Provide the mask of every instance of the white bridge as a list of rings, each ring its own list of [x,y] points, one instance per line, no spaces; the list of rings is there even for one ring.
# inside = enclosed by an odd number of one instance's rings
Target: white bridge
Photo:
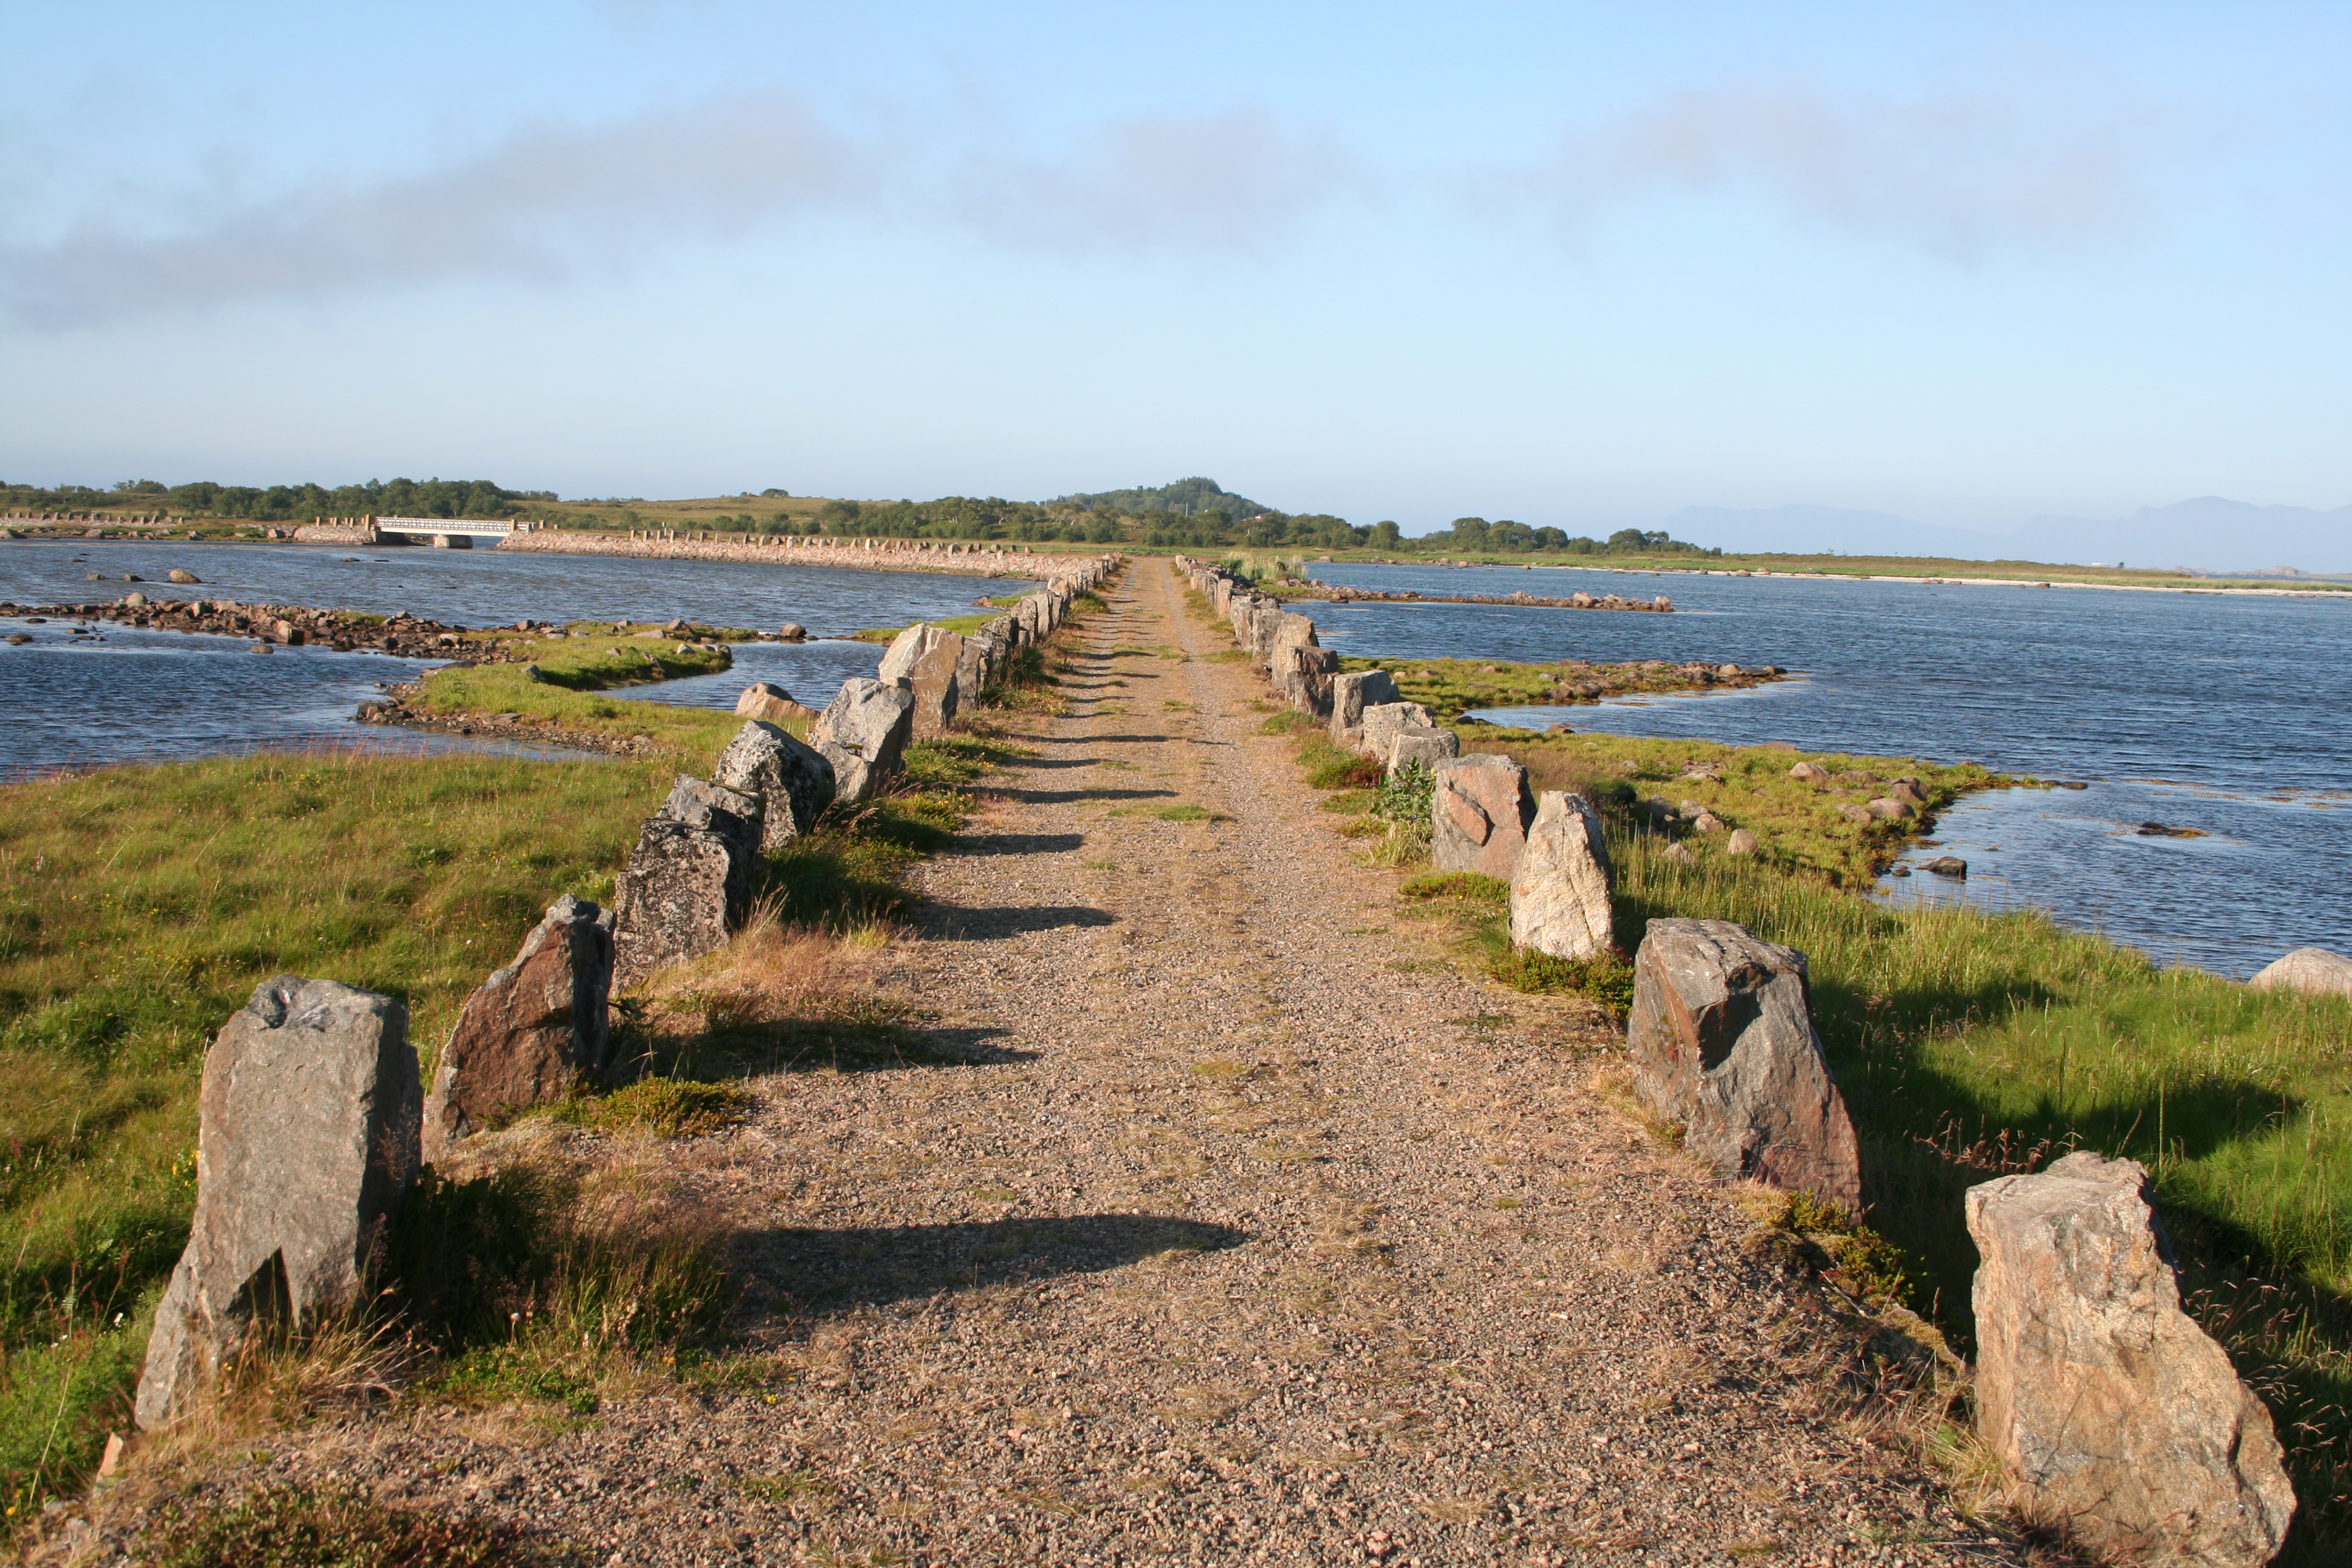
[[[372,520],[376,535],[399,535],[410,541],[427,535],[433,548],[470,548],[475,538],[500,540],[519,531],[516,523],[507,521],[378,516]]]

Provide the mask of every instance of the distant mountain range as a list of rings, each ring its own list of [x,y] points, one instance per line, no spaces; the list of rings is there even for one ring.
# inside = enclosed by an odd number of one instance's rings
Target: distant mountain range
[[[2328,510],[2286,506],[2263,506],[2208,496],[2106,521],[2042,513],[2010,531],[1976,531],[1916,522],[1892,514],[1816,506],[1751,510],[1692,506],[1666,520],[1675,536],[1730,552],[1941,556],[2081,564],[2102,563],[2238,574],[2289,568],[2311,574],[2352,574],[2352,506]]]

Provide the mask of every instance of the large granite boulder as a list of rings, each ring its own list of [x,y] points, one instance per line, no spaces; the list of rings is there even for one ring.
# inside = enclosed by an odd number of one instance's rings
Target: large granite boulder
[[[1419,703],[1399,700],[1380,704],[1369,704],[1362,710],[1360,722],[1361,736],[1358,748],[1362,754],[1387,764],[1396,735],[1406,729],[1433,729],[1434,721],[1428,709]]]
[[[747,687],[738,699],[734,710],[737,715],[778,725],[812,723],[818,716],[816,711],[797,701],[787,689],[773,682],[761,681]]]
[[[1400,702],[1402,699],[1391,674],[1382,669],[1334,675],[1331,683],[1329,727],[1332,742],[1344,749],[1354,749],[1361,742],[1365,711],[1370,707]]]
[[[403,1003],[330,981],[282,975],[263,984],[228,1021],[206,1054],[199,1091],[198,1192],[190,1237],[159,1307],[136,1396],[135,1415],[142,1428],[162,1426],[234,1354],[256,1317],[285,1311],[299,1325],[354,1306],[365,1298],[387,1227],[418,1167],[422,1089]]]
[[[834,767],[838,799],[862,802],[878,793],[899,770],[904,750],[912,734],[914,698],[911,687],[902,682],[855,678],[847,680],[811,730],[807,740]]]
[[[906,627],[897,635],[887,647],[877,670],[877,678],[887,683],[895,680],[910,680],[916,665],[923,656],[950,634],[937,626],[918,622]]]
[[[2291,952],[2259,972],[2247,984],[2256,990],[2285,990],[2309,994],[2352,996],[2352,959],[2318,947],[2303,947]]]
[[[1319,718],[1329,712],[1331,679],[1337,674],[1339,658],[1336,651],[1310,644],[1286,642],[1278,644],[1273,652],[1270,679],[1277,694],[1296,710]]]
[[[1803,1191],[1857,1214],[1862,1206],[1858,1152],[1853,1128],[1812,1026],[1803,954],[1762,941],[1740,925],[1720,921],[1669,919],[1651,921],[1635,962],[1635,991],[1627,1039],[1638,1093],[1655,1113],[1685,1128],[1685,1149],[1726,1179],[1750,1178],[1785,1191]]]
[[[963,691],[961,682],[962,649],[966,639],[957,634],[944,633],[918,658],[908,679],[914,699],[911,736],[917,739],[934,739],[948,733],[961,707]]]
[[[1472,753],[1435,763],[1432,809],[1432,865],[1438,871],[1471,871],[1507,880],[1517,865],[1536,810],[1524,767],[1507,755]]]
[[[681,777],[660,813],[646,821],[620,876],[615,897],[614,988],[625,989],[661,969],[720,948],[749,910],[762,832],[763,802],[755,795]]]
[[[1609,860],[1603,825],[1591,801],[1579,794],[1546,791],[1538,799],[1509,880],[1509,934],[1513,944],[1567,960],[1587,960],[1609,952],[1614,943]]]
[[[2280,1551],[2296,1505],[2269,1411],[2235,1374],[2227,1353],[2182,1310],[2168,1239],[2153,1209],[2144,1167],[2083,1150],[2037,1173],[2004,1177],[1968,1190],[1966,1220],[1982,1259],[1972,1289],[1979,1350],[1975,1398],[1979,1431],[2004,1468],[2022,1513],[2062,1531],[2105,1558],[2206,1568],[2257,1568]]]
[[[774,724],[754,720],[745,725],[721,754],[714,770],[713,783],[731,790],[761,797],[761,850],[774,851],[797,836],[807,833],[835,797],[835,783],[832,763],[821,753]]]
[[[1460,755],[1459,737],[1454,731],[1425,726],[1404,726],[1391,735],[1384,763],[1387,772],[1391,774],[1415,762],[1424,763],[1433,770],[1439,763]]]
[[[613,916],[568,894],[549,908],[542,921],[527,935],[514,961],[489,976],[469,997],[441,1054],[425,1107],[421,1152],[427,1163],[438,1163],[454,1144],[481,1129],[495,1127],[532,1106],[560,1100],[609,1070],[610,1039],[608,1004],[613,967]]]

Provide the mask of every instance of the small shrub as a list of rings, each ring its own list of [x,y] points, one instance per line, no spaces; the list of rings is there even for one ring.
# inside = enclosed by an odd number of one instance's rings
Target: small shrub
[[[1307,769],[1309,786],[1320,790],[1364,791],[1375,788],[1383,782],[1384,770],[1374,761],[1325,746],[1313,749],[1301,759]]]
[[[562,1100],[551,1114],[558,1120],[608,1131],[641,1126],[664,1138],[687,1138],[712,1133],[744,1119],[751,1103],[750,1093],[736,1084],[701,1082],[665,1078],[648,1078],[606,1095]]]
[[[544,1560],[529,1546],[520,1526],[457,1518],[376,1504],[356,1482],[338,1481],[309,1486],[286,1484],[257,1487],[223,1503],[208,1500],[167,1503],[142,1543],[139,1560],[156,1568],[488,1568]]]
[[[1415,759],[1384,778],[1378,786],[1375,814],[1391,822],[1420,825],[1425,829],[1430,818],[1434,788],[1434,771],[1424,762]]]
[[[1488,959],[1488,973],[1497,981],[1526,993],[1582,995],[1622,1016],[1631,1010],[1634,982],[1633,967],[1619,953],[1610,952],[1584,960],[1564,960],[1533,949],[1512,946],[1506,936],[1500,949]]]
[[[1398,897],[1408,902],[1429,902],[1438,900],[1459,900],[1496,909],[1506,908],[1509,884],[1501,879],[1473,872],[1431,872],[1408,879],[1398,886]]]
[[[1317,728],[1310,715],[1293,710],[1274,713],[1259,725],[1259,732],[1268,734],[1294,734]]]
[[[1913,1307],[1918,1265],[1907,1253],[1845,1210],[1806,1192],[1790,1195],[1779,1226],[1810,1242],[1828,1257],[1832,1277],[1865,1302],[1890,1302]]]
[[[1370,789],[1347,789],[1328,795],[1320,805],[1320,809],[1326,812],[1353,816],[1365,816],[1371,812],[1376,798]]]

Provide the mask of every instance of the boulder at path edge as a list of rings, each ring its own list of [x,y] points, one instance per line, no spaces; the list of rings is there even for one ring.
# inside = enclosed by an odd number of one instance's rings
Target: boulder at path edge
[[[1335,675],[1331,679],[1329,727],[1333,743],[1350,750],[1360,740],[1365,710],[1370,707],[1399,702],[1402,699],[1391,674],[1377,669]]]
[[[835,783],[832,764],[823,755],[775,724],[754,720],[746,724],[721,754],[714,770],[713,783],[729,789],[761,797],[761,850],[774,851],[797,836],[807,833],[835,797]]]
[[[390,1220],[418,1169],[422,1094],[417,1059],[407,1037],[407,1012],[401,1001],[325,980],[282,975],[264,983],[227,1022],[206,1054],[199,1091],[198,1194],[190,1236],[158,1310],[136,1396],[136,1421],[148,1429],[166,1424],[236,1350],[258,1313],[284,1310],[299,1325],[352,1307],[364,1298]]]
[[[910,687],[901,682],[856,677],[845,682],[830,705],[810,728],[808,741],[834,767],[838,799],[857,802],[872,797],[897,773],[912,731],[914,697]]]
[[[502,1123],[526,1109],[563,1098],[607,1072],[610,1046],[608,999],[613,970],[613,917],[592,903],[565,894],[527,935],[514,961],[492,974],[469,997],[439,1058],[425,1106],[422,1154],[427,1163],[440,1161],[456,1143],[478,1131]]]
[[[1809,1192],[1853,1214],[1862,1209],[1857,1142],[1847,1109],[1823,1057],[1810,1012],[1805,958],[1793,950],[1761,941],[1745,928],[1721,920],[1652,920],[1635,961],[1635,991],[1627,1039],[1637,1092],[1657,1115],[1685,1127],[1685,1149],[1725,1179],[1749,1178],[1786,1192]]]
[[[943,633],[916,661],[908,679],[914,700],[910,735],[917,739],[936,739],[948,733],[963,700],[962,673],[965,638],[955,633]]]
[[[2004,1177],[1968,1190],[1967,1224],[1982,1258],[1972,1289],[1979,1348],[1975,1392],[1979,1433],[2000,1462],[2021,1512],[2053,1526],[2105,1557],[2207,1568],[2259,1568],[2280,1551],[2296,1505],[2269,1411],[2236,1375],[2227,1353],[2182,1310],[2168,1239],[2151,1205],[2144,1166],[2082,1150],[2037,1173]]]
[[[1432,807],[1432,866],[1438,871],[1469,871],[1508,880],[1518,861],[1536,810],[1524,767],[1507,755],[1471,753],[1435,764]]]
[[[720,948],[748,910],[762,829],[763,803],[755,795],[681,777],[660,813],[646,821],[618,879],[615,900],[614,989],[626,989],[658,970]]]
[[[1551,790],[1540,796],[1509,882],[1509,932],[1512,944],[1568,960],[1586,960],[1609,952],[1614,942],[1609,864],[1603,825],[1591,802],[1581,795]]]
[[[1459,735],[1452,730],[1418,726],[1407,726],[1395,731],[1391,738],[1385,762],[1386,770],[1392,776],[1397,771],[1417,761],[1433,768],[1441,763],[1460,755]]]
[[[1369,704],[1361,710],[1360,752],[1387,766],[1396,735],[1407,728],[1433,728],[1434,720],[1427,708],[1418,703],[1395,700],[1387,703]]]

